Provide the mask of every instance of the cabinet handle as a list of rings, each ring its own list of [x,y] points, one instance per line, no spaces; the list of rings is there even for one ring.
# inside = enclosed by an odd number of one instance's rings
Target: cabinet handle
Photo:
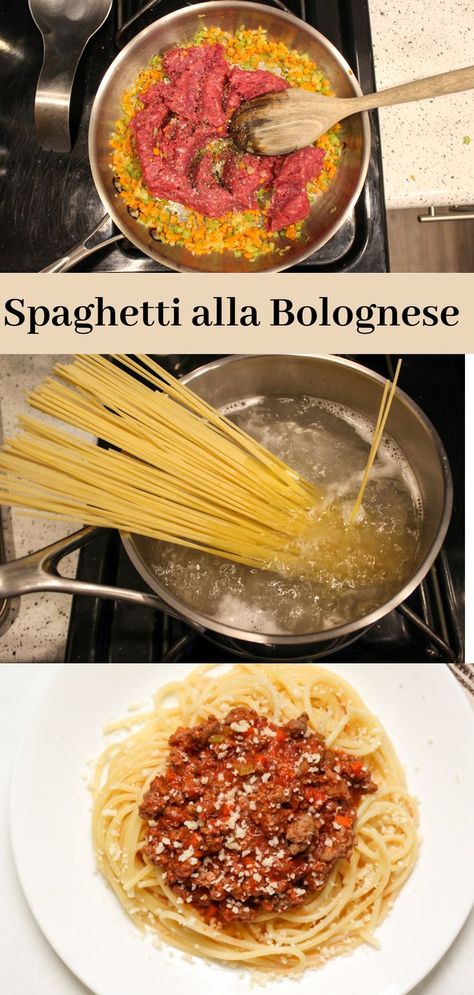
[[[434,206],[429,208],[429,213],[418,215],[418,221],[422,223],[431,222],[440,222],[464,220],[474,220],[474,209],[468,209],[464,211],[453,210],[452,212],[448,213],[437,214]]]

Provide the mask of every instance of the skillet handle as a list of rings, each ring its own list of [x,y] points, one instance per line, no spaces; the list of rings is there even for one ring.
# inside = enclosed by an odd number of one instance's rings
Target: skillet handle
[[[97,597],[109,600],[119,600],[158,610],[203,632],[203,627],[195,625],[172,609],[156,595],[107,585],[96,584],[63,577],[58,570],[58,565],[63,558],[107,532],[106,528],[86,527],[73,534],[31,554],[0,566],[0,599],[15,597],[40,591]]]
[[[101,220],[88,234],[82,241],[73,247],[70,251],[54,262],[40,271],[43,273],[56,273],[68,271],[81,261],[99,250],[124,238],[121,233],[116,234],[108,238],[90,245],[90,241],[100,232],[106,224],[112,222],[110,217],[107,213]]]

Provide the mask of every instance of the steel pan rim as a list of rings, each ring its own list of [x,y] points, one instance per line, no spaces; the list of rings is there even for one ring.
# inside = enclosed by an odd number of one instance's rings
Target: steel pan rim
[[[412,398],[398,387],[397,394],[423,423],[432,438],[440,463],[444,486],[443,505],[436,535],[422,562],[415,573],[392,598],[365,616],[343,625],[312,633],[278,634],[253,632],[228,625],[190,607],[170,592],[158,580],[135,547],[133,533],[120,531],[121,541],[130,559],[142,578],[161,599],[192,625],[206,628],[229,638],[263,645],[294,646],[316,645],[326,640],[332,642],[372,626],[396,608],[414,592],[429,571],[443,544],[451,518],[453,502],[453,482],[449,461],[443,444],[439,435],[426,414]],[[221,358],[197,368],[181,378],[182,382],[187,384],[212,369],[220,368],[231,363],[248,359],[269,359],[267,354],[239,354]],[[383,386],[385,378],[376,372],[345,358],[323,354],[292,354],[297,358],[319,361],[323,360],[350,368],[365,374]]]
[[[199,273],[245,272],[252,273],[251,269],[244,271],[198,270],[191,266],[177,264],[167,258],[162,258],[158,250],[149,251],[145,236],[140,236],[138,222],[129,233],[123,231],[121,219],[115,208],[115,198],[103,181],[98,161],[96,131],[103,103],[106,99],[109,84],[118,69],[134,49],[139,47],[145,38],[169,24],[184,18],[189,11],[187,6],[154,21],[135,36],[119,53],[109,67],[102,79],[93,102],[88,131],[88,148],[90,168],[96,189],[104,208],[110,216],[118,229],[146,256],[176,272]],[[342,213],[338,216],[325,234],[303,249],[289,262],[289,266],[298,265],[311,255],[323,248],[339,230],[352,212],[364,188],[371,154],[371,128],[368,113],[363,111],[360,115],[362,131],[361,159],[357,184]],[[277,8],[272,8],[272,14],[283,21],[298,26],[318,41],[335,60],[343,71],[356,96],[362,96],[362,90],[353,70],[342,54],[326,36],[293,14],[288,14]],[[235,9],[261,11],[265,5],[247,0],[207,0],[207,2],[191,5],[206,13],[216,10]],[[283,272],[288,267],[278,264],[255,272],[259,274]]]

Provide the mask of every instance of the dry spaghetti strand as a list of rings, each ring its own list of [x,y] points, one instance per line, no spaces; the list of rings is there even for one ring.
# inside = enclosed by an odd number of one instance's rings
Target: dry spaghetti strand
[[[70,365],[57,364],[50,378],[28,397],[32,408],[105,441],[111,448],[102,448],[28,416],[21,419],[23,431],[18,437],[6,441],[0,455],[0,503],[17,505],[46,515],[126,530],[210,553],[248,566],[269,568],[275,562],[298,565],[298,543],[309,527],[309,512],[322,502],[317,489],[148,357],[78,356]]]
[[[386,380],[371,445],[365,469],[358,494],[349,518],[349,524],[352,524],[355,520],[361,507],[365,491],[373,464],[374,464],[387,421],[393,399],[401,367],[402,361],[403,360],[399,359],[392,383]]]

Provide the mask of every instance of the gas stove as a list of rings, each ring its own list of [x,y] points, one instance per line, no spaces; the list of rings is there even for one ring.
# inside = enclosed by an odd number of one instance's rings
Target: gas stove
[[[331,656],[332,661],[381,662],[463,661],[464,654],[464,357],[410,356],[403,359],[403,388],[422,408],[432,421],[446,448],[454,479],[454,505],[451,523],[443,548],[425,579],[407,600],[342,650]],[[156,611],[124,603],[82,597],[73,599],[65,660],[72,662],[154,662],[158,661],[223,662],[246,658],[243,643],[229,644],[225,650],[212,641],[212,633],[199,634],[186,625]],[[81,550],[77,575],[81,580],[143,590],[148,590],[128,558],[117,533],[109,532]],[[158,360],[177,377],[218,357],[212,356],[167,355]],[[357,356],[348,357],[384,375],[394,375],[391,357]],[[258,659],[253,651],[252,660]]]
[[[74,144],[72,152],[66,155],[43,151],[37,143],[33,115],[35,90],[42,59],[42,40],[25,3],[12,5],[8,0],[0,0],[0,46],[2,53],[0,83],[4,105],[9,109],[3,118],[4,138],[0,149],[3,192],[1,206],[0,269],[4,271],[38,271],[54,261],[87,236],[104,214],[89,168],[87,133],[91,106],[101,79],[120,47],[155,19],[171,12],[181,5],[171,0],[154,0],[144,5],[134,0],[117,0],[107,21],[89,43],[80,63],[73,90],[71,119]],[[300,264],[294,271],[307,272],[382,272],[388,269],[388,258],[380,144],[376,113],[372,117],[372,151],[364,190],[352,214],[337,233],[323,248]],[[328,4],[310,0],[267,0],[272,4],[301,18],[324,34],[343,54],[358,78],[364,92],[372,92],[375,87],[368,0],[332,0]],[[79,272],[166,272],[165,267],[144,256],[128,241],[123,241],[105,248],[77,266]]]

